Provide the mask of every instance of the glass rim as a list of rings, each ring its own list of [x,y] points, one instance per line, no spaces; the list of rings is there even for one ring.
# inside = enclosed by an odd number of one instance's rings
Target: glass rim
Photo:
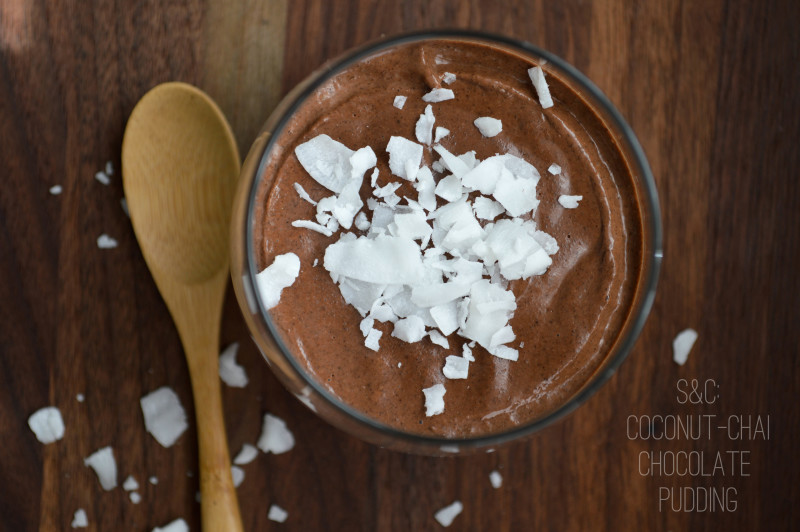
[[[335,409],[362,425],[385,436],[411,444],[440,449],[444,446],[474,448],[498,445],[530,435],[564,417],[584,403],[606,383],[628,356],[644,326],[654,301],[663,254],[661,214],[655,180],[643,150],[632,129],[609,99],[582,73],[563,59],[528,42],[487,32],[468,30],[441,29],[409,32],[380,38],[350,49],[323,64],[296,86],[307,84],[296,94],[289,93],[283,98],[294,98],[281,113],[260,153],[250,155],[258,158],[246,203],[244,248],[247,273],[244,279],[254,297],[258,311],[257,315],[284,357],[303,382]],[[256,198],[265,173],[268,157],[277,139],[296,110],[323,84],[350,65],[387,48],[430,39],[472,40],[492,45],[501,45],[511,50],[554,64],[560,72],[566,74],[594,99],[589,105],[599,107],[610,121],[609,130],[621,133],[632,155],[644,193],[645,205],[649,212],[650,224],[642,217],[642,241],[651,243],[652,253],[645,247],[642,252],[643,272],[640,285],[623,328],[629,328],[627,335],[618,337],[615,347],[597,369],[567,401],[548,413],[505,431],[461,438],[441,437],[404,431],[382,423],[343,402],[309,375],[286,346],[260,296],[256,282],[255,246],[253,217],[256,209]]]

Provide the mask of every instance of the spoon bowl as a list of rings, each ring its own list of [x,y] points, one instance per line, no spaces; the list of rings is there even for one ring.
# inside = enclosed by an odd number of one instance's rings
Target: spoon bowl
[[[207,95],[191,85],[175,82],[158,85],[142,98],[132,112],[126,127],[122,148],[123,185],[134,230],[146,262],[175,323],[184,348],[192,385],[197,422],[200,471],[202,523],[205,530],[241,531],[242,525],[230,470],[230,460],[224,423],[218,374],[219,335],[222,307],[229,274],[229,228],[233,196],[240,169],[239,153],[231,130],[221,111]]]

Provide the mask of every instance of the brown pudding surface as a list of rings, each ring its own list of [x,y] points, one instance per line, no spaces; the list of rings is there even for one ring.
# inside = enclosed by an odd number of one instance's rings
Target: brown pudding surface
[[[610,132],[585,101],[544,66],[555,106],[542,109],[526,70],[535,64],[529,59],[485,45],[445,40],[434,40],[396,46],[349,67],[331,79],[306,100],[279,135],[258,192],[254,235],[259,270],[270,264],[276,255],[293,252],[300,256],[301,270],[295,284],[282,292],[280,304],[269,312],[283,340],[309,375],[345,403],[388,426],[418,434],[464,437],[502,432],[548,413],[573,396],[599,368],[616,342],[627,319],[641,276],[642,232],[632,176]],[[300,198],[292,186],[297,181],[316,200],[333,194],[310,178],[293,153],[296,146],[324,132],[353,150],[369,145],[378,156],[379,185],[402,181],[398,196],[418,197],[411,184],[391,174],[385,149],[391,135],[415,140],[415,124],[427,104],[421,97],[435,86],[454,90],[455,99],[432,104],[437,125],[451,130],[440,143],[454,155],[474,150],[480,161],[498,153],[511,153],[533,164],[542,176],[536,191],[541,202],[534,218],[539,228],[553,236],[561,247],[546,274],[508,284],[517,297],[517,309],[510,323],[518,339],[508,345],[519,348],[519,361],[502,360],[475,346],[467,380],[447,380],[442,373],[446,355],[461,355],[464,339],[455,333],[449,336],[450,350],[432,344],[428,338],[412,345],[391,336],[392,323],[375,323],[383,332],[378,353],[366,348],[359,327],[362,316],[342,299],[339,289],[322,265],[325,247],[339,239],[290,225],[294,219],[314,220],[315,207]],[[446,386],[445,413],[426,418],[422,389],[441,382]],[[472,122],[483,115],[502,120],[503,132],[492,138],[484,138]],[[584,196],[577,209],[564,209],[556,200],[562,194]],[[439,157],[426,145],[423,164],[429,165]],[[408,96],[403,110],[392,107],[395,95]],[[371,194],[368,171],[361,190],[365,202]],[[441,81],[446,71],[458,77],[450,86]],[[562,167],[561,175],[551,175],[547,170],[553,162]]]

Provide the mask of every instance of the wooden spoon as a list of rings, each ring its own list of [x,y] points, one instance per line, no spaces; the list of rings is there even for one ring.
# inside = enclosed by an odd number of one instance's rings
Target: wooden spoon
[[[145,260],[174,320],[185,351],[193,390],[199,447],[202,523],[206,531],[242,531],[242,523],[231,475],[218,372],[219,336],[222,306],[229,273],[229,232],[232,200],[240,169],[239,153],[231,130],[222,113],[210,98],[198,89],[183,83],[165,83],[154,88],[141,99],[132,112],[125,130],[122,148],[123,185],[134,230]]]

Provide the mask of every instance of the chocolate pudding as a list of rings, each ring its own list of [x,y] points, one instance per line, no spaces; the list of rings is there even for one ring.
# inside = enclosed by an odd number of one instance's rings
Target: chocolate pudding
[[[306,99],[277,136],[256,196],[255,245],[258,270],[268,267],[277,256],[291,252],[299,256],[301,267],[296,282],[281,292],[279,304],[268,311],[284,343],[308,374],[342,401],[384,425],[407,432],[452,438],[471,437],[503,432],[540,417],[562,405],[587,383],[620,339],[642,277],[643,234],[634,181],[612,133],[594,111],[563,79],[542,64],[554,105],[543,109],[527,71],[535,65],[531,59],[488,45],[442,39],[396,45],[344,69]],[[323,264],[326,249],[344,233],[366,234],[354,226],[329,236],[291,223],[297,220],[314,220],[317,208],[295,191],[296,182],[316,201],[332,193],[310,177],[294,150],[322,133],[355,151],[369,145],[377,156],[378,187],[399,181],[398,197],[418,198],[413,183],[392,174],[386,149],[391,137],[399,135],[415,142],[415,126],[429,104],[422,97],[438,87],[453,90],[453,99],[431,103],[436,125],[450,130],[439,143],[454,155],[474,151],[479,162],[498,154],[511,154],[533,165],[541,176],[535,189],[539,204],[532,218],[538,229],[554,237],[559,246],[544,274],[508,281],[505,286],[516,296],[516,308],[510,322],[519,359],[508,361],[456,333],[447,335],[447,350],[426,337],[413,343],[392,336],[393,323],[375,321],[374,328],[382,332],[378,352],[367,347],[360,327],[364,316],[347,302]],[[467,379],[447,379],[443,375],[446,356],[462,356],[464,343],[473,346]],[[446,385],[444,412],[428,417],[422,390],[439,383]],[[502,132],[487,138],[473,122],[480,116],[501,120]],[[367,202],[373,195],[369,170],[359,191],[367,218],[373,217]],[[432,144],[424,145],[422,165],[432,168],[439,157]],[[558,202],[561,196],[583,196],[576,208],[566,208]],[[402,109],[393,105],[396,96],[407,97]],[[450,172],[433,172],[437,182]]]

